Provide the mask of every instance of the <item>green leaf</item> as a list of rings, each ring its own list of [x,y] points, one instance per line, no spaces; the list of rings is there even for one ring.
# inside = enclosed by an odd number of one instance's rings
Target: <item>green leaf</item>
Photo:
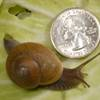
[[[100,46],[89,56],[85,58],[79,59],[73,59],[65,58],[59,55],[54,49],[52,45],[50,40],[50,36],[49,32],[52,22],[54,19],[61,11],[70,7],[82,7],[89,10],[95,14],[98,18],[100,18],[100,14],[99,10],[100,6],[100,1],[98,0],[0,0],[0,99],[3,100],[99,100],[100,96],[99,94],[100,90],[100,66],[99,68],[100,57],[98,57],[86,65],[83,70],[84,72],[88,73],[88,76],[84,79],[92,86],[89,88],[85,88],[81,85],[80,85],[76,88],[70,90],[62,91],[56,91],[46,90],[42,88],[36,89],[31,91],[27,91],[15,85],[9,78],[6,72],[5,64],[6,62],[7,55],[4,48],[3,44],[3,40],[5,33],[9,33],[11,35],[16,39],[21,42],[28,42],[26,41],[36,42],[40,43],[53,50],[62,61],[64,66],[64,67],[71,68],[75,67],[90,58],[97,54],[100,50]],[[30,12],[29,16],[28,12]]]

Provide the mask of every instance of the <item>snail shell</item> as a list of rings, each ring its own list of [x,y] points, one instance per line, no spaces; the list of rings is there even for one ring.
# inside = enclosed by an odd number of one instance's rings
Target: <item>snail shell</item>
[[[61,77],[63,70],[63,69],[62,65],[60,61],[55,54],[50,51],[50,50],[43,46],[39,44],[35,43],[24,43],[19,45],[18,44],[15,48],[14,47],[11,51],[8,56],[6,64],[7,72],[11,79],[17,84],[22,87],[30,89],[28,88],[34,88],[38,86],[39,85],[47,85],[55,82]]]

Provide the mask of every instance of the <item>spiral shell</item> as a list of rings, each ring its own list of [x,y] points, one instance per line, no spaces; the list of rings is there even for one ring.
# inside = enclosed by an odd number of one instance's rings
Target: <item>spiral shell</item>
[[[36,87],[40,85],[47,85],[55,82],[60,79],[61,76],[63,72],[63,68],[61,62],[58,58],[53,52],[42,45],[37,43],[23,43],[18,45],[12,49],[7,58],[6,66],[7,72],[11,79],[17,84],[21,87],[28,89],[31,89]]]

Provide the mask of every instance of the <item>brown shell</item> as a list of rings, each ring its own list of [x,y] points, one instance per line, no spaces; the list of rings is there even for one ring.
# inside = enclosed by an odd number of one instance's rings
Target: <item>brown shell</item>
[[[46,85],[56,82],[61,77],[63,70],[62,64],[61,63],[57,56],[50,50],[45,47],[44,46],[37,43],[22,43],[24,44],[20,44],[16,46],[16,47],[12,49],[8,56],[6,64],[6,67],[8,74],[13,81],[20,86],[24,88],[29,89],[37,87],[39,85]]]

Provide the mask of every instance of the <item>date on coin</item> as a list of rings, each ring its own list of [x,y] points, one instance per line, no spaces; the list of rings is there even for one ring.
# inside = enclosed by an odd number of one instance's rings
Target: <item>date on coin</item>
[[[60,54],[66,57],[75,58],[80,58],[88,55],[93,52],[99,43],[100,37],[100,25],[98,19],[90,12],[86,10],[78,8],[70,8],[72,9],[68,9],[60,13],[55,19],[51,27],[50,34],[53,45]]]

